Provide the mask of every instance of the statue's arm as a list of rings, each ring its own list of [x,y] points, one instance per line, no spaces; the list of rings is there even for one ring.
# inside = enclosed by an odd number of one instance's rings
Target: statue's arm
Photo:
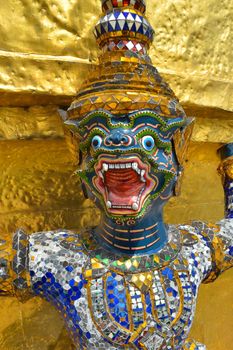
[[[16,296],[21,301],[25,301],[35,295],[39,295],[45,298],[48,296],[46,288],[43,287],[44,279],[48,278],[47,275],[53,273],[55,279],[64,278],[58,274],[64,273],[64,267],[65,261],[75,261],[77,258],[77,251],[81,251],[81,245],[79,241],[79,234],[66,230],[48,231],[38,232],[28,235],[22,230],[18,230],[11,240],[0,240],[0,296],[9,295]],[[77,263],[81,264],[84,258],[83,255],[79,255]],[[65,250],[66,254],[65,259],[63,256]]]
[[[7,238],[6,240],[2,239],[0,241],[0,296],[9,295],[16,296],[23,301],[27,299],[31,296],[30,277],[28,268],[29,250],[29,236],[25,234],[24,230],[18,230],[11,239]]]
[[[219,151],[220,156],[222,161],[219,168],[219,171],[222,177],[222,182],[224,190],[225,200],[225,219],[221,220],[218,224],[219,230],[216,235],[216,239],[220,241],[222,257],[221,267],[221,272],[233,266],[233,143],[231,143],[223,146]]]
[[[220,240],[221,252],[222,256],[220,257],[221,263],[221,272],[222,272],[233,266],[233,219],[222,219],[218,224],[219,228],[219,232],[216,235],[216,239]]]
[[[194,223],[194,225],[204,241],[209,248],[211,253],[212,268],[204,282],[211,282],[217,278],[221,273],[233,266],[233,142],[222,147],[219,152],[221,156],[222,161],[219,168],[219,171],[222,177],[225,199],[225,218],[215,225],[208,225],[201,223]]]
[[[199,257],[203,271],[202,272],[202,282],[207,283],[213,282],[219,275],[229,268],[233,266],[233,219],[224,219],[218,223],[214,225],[201,222],[193,222],[191,227],[192,233],[196,234],[200,241],[201,246],[199,248]]]

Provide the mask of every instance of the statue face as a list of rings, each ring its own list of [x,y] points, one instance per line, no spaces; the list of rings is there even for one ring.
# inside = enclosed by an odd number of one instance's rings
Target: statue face
[[[123,220],[136,219],[142,217],[149,208],[156,204],[160,205],[170,197],[176,180],[177,172],[177,162],[172,147],[171,137],[180,122],[168,124],[161,116],[150,110],[139,111],[125,115],[115,116],[106,111],[101,110],[90,113],[79,124],[79,133],[81,137],[80,149],[83,154],[83,160],[79,174],[86,186],[90,196],[101,209],[109,216]]]

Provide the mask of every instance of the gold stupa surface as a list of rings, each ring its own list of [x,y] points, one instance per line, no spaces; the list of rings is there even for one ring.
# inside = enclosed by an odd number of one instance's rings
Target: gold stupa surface
[[[57,112],[58,107],[68,107],[76,94],[90,67],[97,59],[97,49],[92,30],[101,12],[100,3],[94,0],[79,1],[61,0],[9,0],[1,2],[0,51],[0,159],[1,171],[0,202],[0,235],[10,242],[13,232],[19,227],[24,227],[28,233],[44,229],[55,229],[62,227],[78,229],[98,220],[98,214],[87,199],[83,198],[77,179],[73,176],[77,162],[76,144],[70,135],[65,136],[63,127]],[[187,0],[176,2],[171,0],[147,1],[147,15],[156,31],[155,39],[150,51],[153,62],[162,76],[176,93],[188,115],[197,117],[186,164],[181,196],[171,201],[166,208],[166,222],[182,223],[195,219],[215,222],[224,216],[224,201],[221,180],[217,173],[219,162],[216,152],[222,143],[233,142],[233,101],[232,97],[233,73],[232,29],[233,15],[230,1],[211,0],[191,2]],[[0,350],[70,350],[71,346],[59,316],[50,306],[36,297],[21,305],[15,298],[1,298],[0,325]],[[191,336],[208,345],[208,350],[230,349],[233,343],[232,324],[232,271],[228,271],[213,284],[201,286],[196,314]]]

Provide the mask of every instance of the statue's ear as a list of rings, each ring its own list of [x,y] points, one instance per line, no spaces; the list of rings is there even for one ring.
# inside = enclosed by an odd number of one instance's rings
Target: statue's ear
[[[62,119],[66,127],[75,134],[77,134],[78,130],[79,122],[75,120],[69,119],[68,120],[68,115],[67,111],[60,109],[58,109],[58,112]]]
[[[81,186],[84,197],[87,199],[89,198],[88,195],[87,189],[84,183],[85,182],[81,182]]]
[[[184,163],[185,163],[185,159],[188,148],[192,134],[194,126],[195,119],[193,118],[187,118],[186,124],[181,128],[176,131],[173,136],[173,142],[177,159],[180,166],[183,167]]]
[[[179,196],[181,191],[181,187],[183,176],[184,162],[185,164],[186,156],[191,137],[193,131],[195,119],[193,118],[187,118],[187,122],[186,123],[182,128],[177,130],[174,135],[173,138],[173,143],[175,150],[176,157],[178,162],[178,168],[177,179],[176,183],[174,187],[174,194],[175,196]]]
[[[64,122],[68,119],[68,115],[67,111],[66,111],[62,109],[59,109],[57,110],[59,114],[63,121]]]
[[[177,178],[177,179],[173,189],[173,195],[175,196],[179,196],[181,192],[181,188],[183,177],[183,167],[179,166],[178,165]]]

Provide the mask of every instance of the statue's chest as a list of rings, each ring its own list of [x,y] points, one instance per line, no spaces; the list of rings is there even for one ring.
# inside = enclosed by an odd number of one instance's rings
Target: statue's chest
[[[159,349],[164,347],[169,350],[169,344],[181,343],[183,337],[184,329],[188,329],[190,325],[195,305],[195,300],[193,292],[193,286],[190,280],[189,272],[187,270],[177,271],[170,267],[166,267],[152,272],[137,273],[124,275],[110,271],[99,277],[89,278],[86,287],[87,306],[91,322],[97,333],[101,335],[105,340],[119,348],[127,344],[132,345],[128,348],[149,349]],[[87,317],[80,314],[80,317]],[[85,322],[83,324],[85,328]]]

